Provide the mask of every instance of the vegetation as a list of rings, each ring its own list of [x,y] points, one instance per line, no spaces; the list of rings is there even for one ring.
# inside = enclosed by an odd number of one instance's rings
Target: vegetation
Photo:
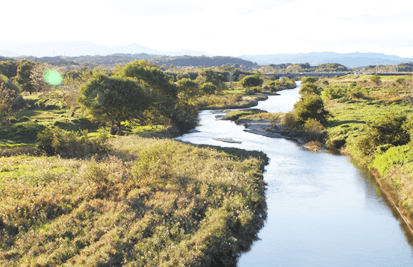
[[[413,130],[412,119],[413,108],[411,99],[413,82],[412,77],[364,75],[359,78],[350,76],[328,80],[328,84],[318,83],[325,87],[322,93],[326,109],[334,116],[328,119],[325,142],[327,147],[334,149],[339,149],[351,155],[357,162],[378,174],[378,181],[385,193],[397,206],[410,225],[413,217],[413,194],[411,180],[413,172],[412,140],[411,136]]]
[[[55,65],[43,63],[32,64],[22,60],[16,64],[16,75],[10,78],[1,74],[1,89],[11,94],[2,94],[0,137],[0,265],[21,266],[91,265],[126,266],[170,265],[175,266],[234,266],[240,253],[248,249],[266,218],[265,185],[262,179],[263,166],[268,161],[263,153],[211,147],[193,146],[170,140],[151,139],[147,136],[170,137],[192,128],[197,123],[198,107],[253,105],[271,91],[261,87],[244,89],[236,81],[227,82],[228,76],[211,69],[200,69],[195,79],[183,78],[176,82],[158,67],[146,61],[133,62],[118,66],[112,70],[83,68],[68,70],[63,73],[64,85],[45,84],[41,73]],[[236,70],[223,66],[234,77]],[[124,134],[129,136],[115,136],[107,133],[109,127],[112,134]]]
[[[247,75],[249,76],[245,76],[239,83],[242,87],[247,88],[261,86],[263,83],[263,81],[259,76],[255,75]]]
[[[263,164],[267,161],[264,154],[233,149],[198,147],[171,140],[158,140],[130,136],[111,139],[107,144],[109,148],[107,154],[85,159],[67,159],[56,157],[36,157],[25,155],[1,158],[0,209],[1,226],[0,243],[0,265],[17,266],[98,265],[103,266],[150,266],[161,265],[184,266],[234,266],[239,253],[248,249],[266,218],[265,185],[262,179]]]

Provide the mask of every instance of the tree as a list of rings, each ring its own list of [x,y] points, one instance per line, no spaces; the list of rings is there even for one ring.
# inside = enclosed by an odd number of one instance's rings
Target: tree
[[[136,61],[136,60],[127,64],[122,68],[113,73],[118,77],[128,77],[143,81],[147,83],[150,87],[151,91],[159,97],[158,101],[168,102],[171,98],[176,100],[178,91],[177,87],[171,82],[171,77],[166,74],[160,70],[159,66],[152,64],[145,60]]]
[[[36,64],[36,63],[30,61],[24,60],[22,60],[19,65],[17,69],[16,82],[21,85],[23,91],[27,91],[31,94],[34,90],[30,79],[30,75],[32,70]]]
[[[261,86],[263,83],[263,81],[259,76],[255,75],[249,75],[247,76],[246,76],[239,82],[242,87],[247,88],[258,86]]]
[[[12,84],[6,76],[0,74],[0,118],[5,118],[6,122],[7,123],[15,111],[24,104],[21,96],[18,92],[18,88]]]
[[[184,78],[180,80],[175,84],[178,86],[178,98],[188,100],[198,95],[199,93],[199,87],[198,83],[195,82],[188,78]]]
[[[358,138],[356,145],[366,156],[374,152],[374,150],[380,146],[398,146],[407,144],[410,140],[410,134],[412,131],[412,123],[408,119],[406,115],[401,113],[394,112],[392,111],[380,117],[374,121],[367,123],[367,127],[364,135]]]
[[[302,84],[307,83],[314,83],[318,81],[318,78],[316,77],[303,77],[301,80]]]
[[[209,69],[205,69],[201,72],[199,74],[196,80],[201,84],[212,83],[218,90],[222,90],[226,88],[226,86],[224,83],[225,78],[221,75],[212,70],[213,69],[207,68]]]
[[[297,122],[303,124],[309,119],[315,119],[324,125],[325,125],[327,121],[326,117],[330,114],[324,108],[323,102],[320,96],[315,94],[310,94],[302,97],[299,102],[294,104],[294,114]]]
[[[320,89],[316,84],[307,82],[303,84],[299,92],[302,95],[315,94],[319,95],[321,94],[321,90]]]
[[[17,74],[17,70],[19,63],[18,61],[7,61],[3,62],[0,62],[0,74],[2,74],[9,78],[15,77]]]
[[[44,75],[47,70],[52,68],[52,66],[46,63],[44,64],[37,64],[33,66],[30,72],[30,75],[29,80],[33,89],[32,91],[34,92],[47,91],[51,91],[52,87],[52,85],[48,84],[45,80]]]
[[[218,89],[213,83],[209,82],[207,83],[205,83],[201,85],[201,91],[205,94],[211,95],[215,93]]]
[[[135,79],[127,77],[108,77],[107,75],[98,72],[85,84],[81,88],[78,100],[80,104],[84,106],[95,118],[111,122],[111,134],[122,134],[121,126],[121,122],[135,118],[139,118],[140,114],[151,104],[151,98],[148,86],[144,83]]]

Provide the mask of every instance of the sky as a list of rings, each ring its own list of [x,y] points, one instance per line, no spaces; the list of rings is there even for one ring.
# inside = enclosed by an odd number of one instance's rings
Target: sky
[[[413,0],[349,0],[343,1],[321,0],[207,0],[81,0],[32,0],[26,1],[25,0],[2,1],[0,22],[2,26],[0,42],[12,41],[19,42],[70,41],[87,41],[112,47],[136,43],[156,50],[167,51],[176,51],[186,49],[205,52],[214,55],[230,56],[318,52],[329,51],[341,53],[358,52],[375,52],[404,57],[413,57]]]

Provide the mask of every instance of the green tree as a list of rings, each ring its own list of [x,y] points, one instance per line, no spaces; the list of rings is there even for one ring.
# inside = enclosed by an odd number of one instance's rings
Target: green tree
[[[302,84],[307,83],[315,83],[319,80],[318,79],[317,77],[303,77],[301,80]]]
[[[320,96],[315,94],[310,94],[302,97],[298,102],[294,104],[294,115],[297,122],[303,124],[309,119],[315,119],[324,125],[325,125],[327,121],[326,117],[330,114],[324,109],[324,105],[322,100]]]
[[[12,78],[16,76],[17,74],[17,70],[19,63],[18,61],[3,61],[5,62],[0,62],[0,74],[2,74],[9,78]]]
[[[321,90],[320,89],[316,84],[308,82],[307,82],[303,84],[299,92],[302,95],[315,94],[319,95],[321,94]]]
[[[175,84],[178,86],[178,97],[181,99],[189,100],[189,99],[193,98],[199,94],[199,87],[198,83],[195,82],[188,78],[184,78],[180,80]]]
[[[20,108],[24,105],[23,99],[19,93],[17,87],[11,83],[9,79],[5,76],[0,74],[0,119],[4,120],[7,124],[12,115]]]
[[[205,83],[201,85],[201,90],[203,93],[204,94],[211,95],[215,93],[218,89],[212,82],[207,82],[209,83]]]
[[[242,87],[247,88],[253,87],[260,86],[263,84],[263,81],[259,76],[255,75],[249,75],[247,76],[246,76],[239,82]]]
[[[212,83],[218,90],[222,90],[226,88],[226,86],[224,82],[225,78],[221,75],[209,68],[207,68],[200,72],[196,80],[197,80],[198,83],[203,84],[208,83]]]
[[[26,60],[22,60],[19,65],[17,69],[16,81],[21,87],[23,91],[26,91],[30,93],[34,92],[34,88],[31,82],[30,77],[32,71],[36,63]]]
[[[111,134],[122,134],[121,126],[121,122],[135,118],[139,118],[141,113],[151,104],[151,98],[148,86],[144,83],[135,79],[127,77],[109,77],[102,73],[95,73],[93,77],[85,84],[81,87],[78,102],[82,105],[96,118],[105,121],[110,121],[112,126],[111,129]]]
[[[358,147],[366,156],[374,152],[374,150],[380,146],[398,146],[406,144],[410,141],[411,125],[412,125],[410,121],[408,121],[407,116],[401,113],[390,112],[372,122],[367,122],[367,128],[364,135],[359,138],[357,142]]]

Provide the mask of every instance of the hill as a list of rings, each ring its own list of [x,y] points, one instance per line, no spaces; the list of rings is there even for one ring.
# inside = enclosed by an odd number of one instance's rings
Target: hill
[[[381,53],[361,53],[357,52],[353,53],[319,52],[314,52],[312,53],[284,54],[264,55],[246,55],[240,56],[240,58],[258,63],[259,64],[303,63],[306,62],[312,65],[318,65],[326,63],[337,63],[349,67],[357,67],[371,65],[391,65],[403,63],[412,62],[413,58],[403,58],[393,55],[388,55]]]

